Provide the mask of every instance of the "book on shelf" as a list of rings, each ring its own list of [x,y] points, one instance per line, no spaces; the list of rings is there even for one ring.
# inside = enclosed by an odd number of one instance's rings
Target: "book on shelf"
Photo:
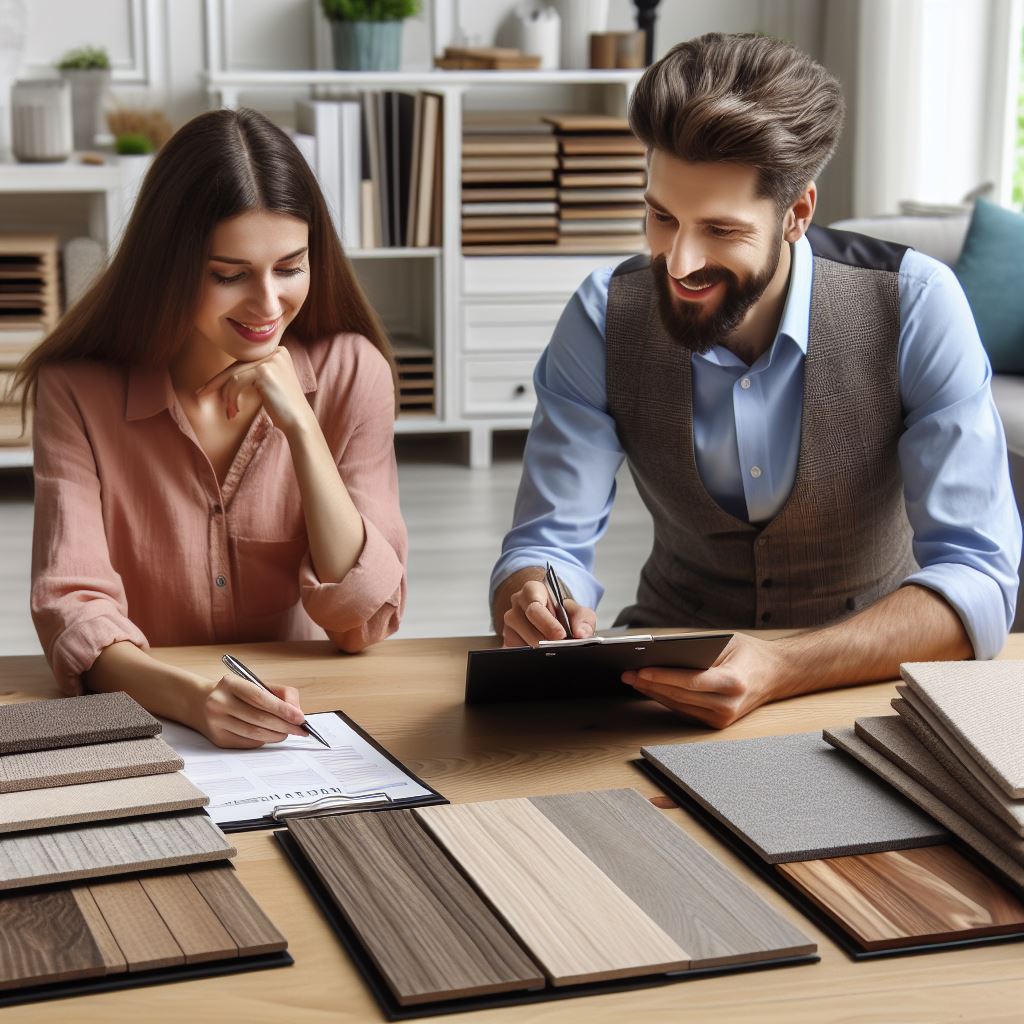
[[[517,215],[536,215],[547,214],[556,215],[560,212],[558,202],[550,201],[533,202],[525,201],[495,202],[467,202],[463,201],[462,210],[463,217],[471,219],[478,216]]]
[[[414,182],[416,205],[413,236],[410,245],[417,247],[440,245],[441,220],[442,150],[440,139],[442,97],[438,94],[423,91],[420,95],[421,107],[420,134],[420,160]]]
[[[605,204],[620,203],[641,204],[644,200],[644,189],[620,188],[578,188],[558,189],[558,198],[560,203],[585,204]]]
[[[557,156],[558,151],[558,142],[553,136],[476,135],[463,137],[462,156],[511,155]]]
[[[592,135],[574,136],[559,136],[559,143],[562,154],[571,155],[629,154],[636,155],[646,155],[643,143],[631,135]]]
[[[544,115],[543,120],[562,133],[599,133],[603,132],[632,134],[627,117],[596,113],[557,113]]]
[[[646,252],[646,237],[641,234],[620,235],[616,234],[604,234],[600,235],[560,236],[557,248],[566,252],[611,253],[629,252],[634,253]]]
[[[462,175],[463,184],[469,183],[492,184],[531,182],[546,183],[553,183],[555,179],[554,172],[549,170],[517,170],[504,171],[498,170],[463,170]]]
[[[559,212],[562,220],[633,219],[642,219],[645,214],[645,207],[641,204],[604,204],[606,205],[583,206],[566,205],[561,207]]]
[[[510,229],[508,230],[478,231],[463,231],[463,244],[469,246],[475,243],[485,243],[552,242],[558,241],[558,233],[556,229]]]
[[[603,220],[563,220],[559,222],[559,234],[575,235],[628,234],[633,235],[642,234],[644,228],[643,219],[618,220],[612,219]]]
[[[553,229],[558,227],[558,217],[554,214],[546,216],[541,215],[535,216],[495,216],[467,217],[463,218],[463,230],[520,229]]]
[[[478,186],[470,188],[462,188],[462,202],[478,202],[554,201],[558,200],[556,188],[543,186],[507,187],[495,187]]]
[[[564,170],[579,171],[586,170],[609,171],[646,171],[646,156],[627,154],[610,154],[608,155],[561,155],[560,160],[561,166]]]
[[[462,158],[462,170],[548,170],[553,171],[559,168],[558,158],[554,156],[473,156]]]
[[[341,236],[341,202],[340,121],[337,102],[321,100],[299,100],[296,105],[296,126],[299,133],[313,136],[315,140],[315,157],[314,170],[336,230]]]
[[[464,111],[463,116],[463,136],[508,134],[512,135],[552,135],[554,128],[552,124],[542,119],[539,115],[527,112],[511,111]]]
[[[560,186],[564,188],[587,187],[628,187],[633,186],[643,188],[646,184],[646,172],[597,173],[599,172],[581,173],[567,173],[563,171],[559,176]]]

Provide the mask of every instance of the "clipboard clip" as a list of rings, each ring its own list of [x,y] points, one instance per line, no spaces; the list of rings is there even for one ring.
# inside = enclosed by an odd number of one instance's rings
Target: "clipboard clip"
[[[374,807],[389,805],[393,802],[391,796],[384,791],[357,795],[343,795],[324,797],[311,802],[281,805],[276,806],[269,816],[274,820],[280,821],[293,817],[315,817],[338,812],[368,809]]]

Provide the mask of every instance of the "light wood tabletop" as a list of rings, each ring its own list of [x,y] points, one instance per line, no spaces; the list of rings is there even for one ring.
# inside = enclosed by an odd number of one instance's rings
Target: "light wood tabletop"
[[[467,649],[494,645],[490,638],[388,640],[359,656],[338,655],[326,642],[232,645],[232,651],[264,679],[298,686],[306,713],[343,709],[404,763],[454,802],[629,786],[654,797],[658,788],[630,764],[643,744],[784,734],[852,723],[856,717],[889,713],[894,684],[878,684],[815,694],[765,706],[719,734],[690,726],[655,704],[643,701],[599,701],[467,708],[462,702]],[[625,1021],[766,1022],[933,1022],[959,1020],[1020,1021],[1024,1003],[1024,946],[1014,943],[856,963],[681,809],[665,812],[819,945],[821,963],[686,981],[654,988],[461,1014],[444,1019],[615,1022]],[[239,876],[287,939],[296,963],[292,967],[44,1002],[3,1011],[4,1020],[93,1024],[224,1021],[273,1022],[381,1021],[384,1016],[354,966],[271,837],[266,831],[235,835]],[[41,656],[0,658],[0,702],[56,696],[56,687]],[[220,647],[158,649],[153,653],[162,660],[214,676],[220,675]],[[1002,657],[1024,659],[1024,634],[1012,636]]]

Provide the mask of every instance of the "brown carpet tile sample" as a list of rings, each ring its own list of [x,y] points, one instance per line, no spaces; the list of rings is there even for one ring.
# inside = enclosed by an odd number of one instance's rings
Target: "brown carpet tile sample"
[[[130,879],[79,884],[0,896],[0,989],[182,966],[192,963],[220,961],[284,950],[287,944],[245,890],[230,867],[214,867],[152,874]],[[207,882],[216,876],[212,899],[204,895],[194,880],[197,876]],[[225,921],[245,920],[245,926],[232,933]]]
[[[1024,839],[1018,836],[998,818],[966,792],[930,753],[918,741],[899,715],[858,719],[855,723],[855,734],[872,746],[1005,850],[1019,862],[1024,864]]]
[[[287,826],[401,1005],[543,987],[544,978],[499,920],[408,810],[289,820]]]
[[[983,782],[971,773],[905,699],[897,696],[890,703],[917,739],[963,788],[1020,836],[1024,836],[1024,800],[1016,800],[1006,796],[989,780]]]
[[[815,953],[816,945],[635,790],[625,789],[530,798],[532,803],[621,890],[690,955],[693,968],[764,961],[780,957]]]
[[[4,793],[151,775],[179,771],[185,766],[181,757],[159,737],[143,738],[0,756],[0,793]]]
[[[950,846],[935,846],[913,850],[895,851],[781,865],[776,868],[867,950],[878,950],[1006,934],[1024,930],[1024,904]]]
[[[553,986],[686,970],[692,957],[632,901],[527,798],[468,804],[417,808],[415,812],[542,968]]]
[[[1018,887],[1024,887],[1024,868],[1000,847],[909,775],[859,737],[852,727],[838,727],[824,731],[825,739],[876,773],[897,790],[942,824],[990,864],[1003,876]]]
[[[161,731],[161,723],[124,692],[114,692],[36,701],[18,704],[0,705],[0,754],[18,753],[153,736]]]
[[[134,819],[111,823],[93,823],[57,829],[0,835],[0,890],[64,881],[227,859],[237,852],[226,840],[220,830],[204,812],[194,812],[189,814]]]
[[[179,772],[131,779],[119,779],[46,789],[0,794],[0,834],[21,830],[49,828],[91,821],[104,821],[198,808],[208,803],[208,798]]]
[[[1024,662],[1016,661],[911,662],[901,666],[901,675],[911,688],[958,738],[1005,794],[1013,798],[1024,798]]]

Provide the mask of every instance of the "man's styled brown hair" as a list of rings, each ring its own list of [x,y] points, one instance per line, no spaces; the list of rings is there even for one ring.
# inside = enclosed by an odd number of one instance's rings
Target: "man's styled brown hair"
[[[839,83],[826,69],[791,44],[767,37],[747,34],[726,35],[710,33],[679,44],[646,71],[635,88],[628,112],[633,133],[650,149],[659,149],[688,162],[727,162],[756,167],[759,171],[759,191],[784,210],[822,170],[834,152],[841,132],[845,107]]]

